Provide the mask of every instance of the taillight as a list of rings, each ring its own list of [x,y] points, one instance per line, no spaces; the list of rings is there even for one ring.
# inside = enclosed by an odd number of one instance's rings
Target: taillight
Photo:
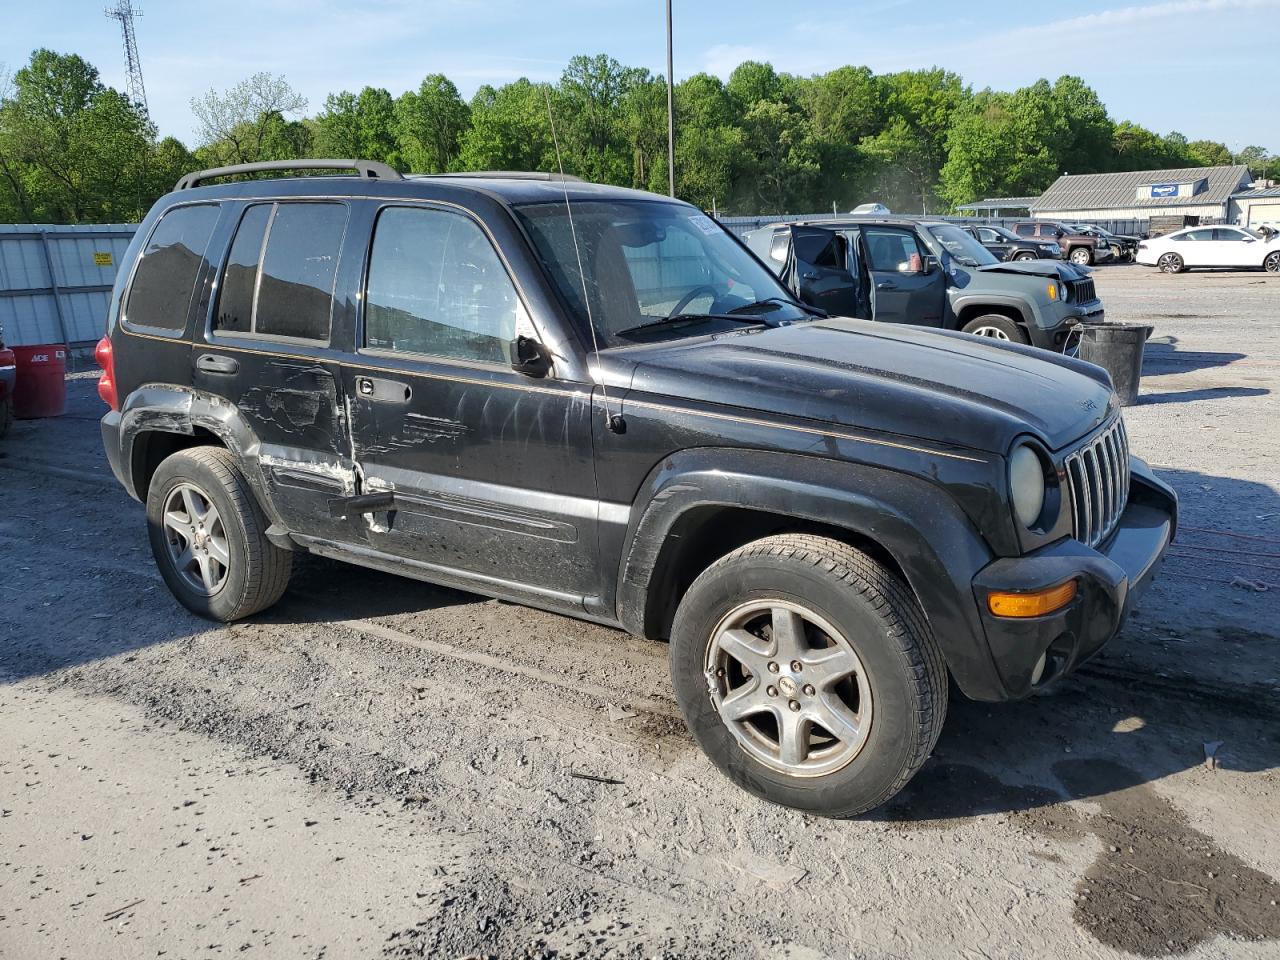
[[[97,363],[103,370],[97,385],[97,391],[101,399],[114,411],[119,411],[119,406],[114,371],[113,348],[109,336],[104,336],[96,345],[94,356]]]

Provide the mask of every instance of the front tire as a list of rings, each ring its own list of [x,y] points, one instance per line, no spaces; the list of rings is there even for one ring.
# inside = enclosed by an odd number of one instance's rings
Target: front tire
[[[147,518],[152,551],[163,578],[176,598],[192,612],[215,621],[229,622],[247,617],[276,603],[288,585],[293,553],[274,545],[265,536],[268,523],[246,479],[227,450],[207,446],[181,450],[162,461],[153,476],[147,492]]]
[[[1013,257],[1014,261],[1022,262],[1031,261],[1037,259],[1036,255],[1028,252],[1020,252]]]
[[[1072,263],[1081,266],[1088,266],[1094,264],[1094,257],[1091,250],[1087,247],[1077,247],[1070,252],[1069,259]]]
[[[879,806],[900,791],[927,759],[940,733],[947,709],[948,679],[941,652],[912,593],[891,571],[862,551],[841,542],[812,535],[784,534],[757,540],[718,560],[698,577],[682,599],[672,629],[670,656],[674,690],[689,728],[713,764],[738,786],[765,800],[823,816],[850,818]]]
[[[1280,274],[1280,251],[1275,251],[1268,254],[1263,263],[1263,269],[1271,273]]]
[[[1172,274],[1182,273],[1186,268],[1182,256],[1176,253],[1170,252],[1162,255],[1158,258],[1157,264],[1161,272]]]
[[[989,314],[972,319],[962,327],[962,332],[1003,341],[1018,343],[1026,345],[1030,342],[1029,338],[1024,329],[1014,321],[1005,316],[997,314]]]

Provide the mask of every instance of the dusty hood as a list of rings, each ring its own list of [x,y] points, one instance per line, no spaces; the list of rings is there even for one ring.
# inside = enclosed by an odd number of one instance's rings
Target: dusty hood
[[[976,268],[979,273],[1007,273],[1026,274],[1057,278],[1066,281],[1083,279],[1088,275],[1088,271],[1068,262],[1055,260],[1037,259],[1036,260],[1003,262],[996,264],[986,265]]]
[[[1113,398],[1100,369],[1069,358],[961,334],[843,318],[830,318],[788,326],[673,342],[626,352],[635,365],[631,386],[638,391],[924,439],[1004,454],[1015,436],[1025,433],[1037,435],[1053,450],[1069,444],[1104,420]]]

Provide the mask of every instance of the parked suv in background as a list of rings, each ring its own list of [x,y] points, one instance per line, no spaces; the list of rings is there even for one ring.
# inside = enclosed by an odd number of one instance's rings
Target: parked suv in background
[[[1072,330],[1080,323],[1103,323],[1105,314],[1087,270],[1045,259],[1004,264],[964,230],[946,222],[900,216],[890,216],[775,224],[748,233],[746,243],[777,273],[800,300],[831,313],[893,323],[915,324],[956,330],[1061,352]]]
[[[1086,266],[1110,260],[1117,252],[1107,239],[1080,232],[1064,223],[1042,220],[1016,222],[1012,231],[1021,238],[1057,242],[1062,249],[1064,258],[1079,266]]]
[[[1045,241],[1021,238],[1005,228],[994,225],[961,226],[961,228],[980,243],[1000,261],[1022,261],[1038,259],[1061,259],[1063,254],[1062,249],[1056,241]]]
[[[402,177],[380,163],[331,160],[232,168],[187,176],[147,214],[121,266],[100,348],[103,441],[114,475],[145,505],[152,552],[169,588],[191,611],[226,622],[266,609],[284,593],[295,552],[308,552],[561,612],[669,642],[674,693],[696,739],[717,767],[749,792],[826,816],[858,814],[894,796],[930,755],[946,713],[949,673],[966,695],[987,701],[1022,697],[1072,669],[1111,639],[1152,575],[1175,530],[1176,497],[1128,448],[1121,412],[1104,371],[1073,359],[952,333],[814,315],[733,236],[696,208],[655,194],[534,175]],[[205,183],[217,176],[293,168],[353,169],[360,175]]]

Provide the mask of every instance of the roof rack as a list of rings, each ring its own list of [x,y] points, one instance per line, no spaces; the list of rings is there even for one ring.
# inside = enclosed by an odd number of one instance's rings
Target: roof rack
[[[534,171],[495,171],[471,171],[429,174],[415,174],[410,176],[417,178],[477,178],[552,181],[585,182],[576,175]]]
[[[187,174],[179,179],[174,189],[179,191],[195,187],[204,181],[227,176],[269,171],[315,170],[352,170],[365,179],[403,180],[400,173],[385,163],[373,161],[348,159],[303,159],[299,160],[267,161],[241,164],[203,170]]]

